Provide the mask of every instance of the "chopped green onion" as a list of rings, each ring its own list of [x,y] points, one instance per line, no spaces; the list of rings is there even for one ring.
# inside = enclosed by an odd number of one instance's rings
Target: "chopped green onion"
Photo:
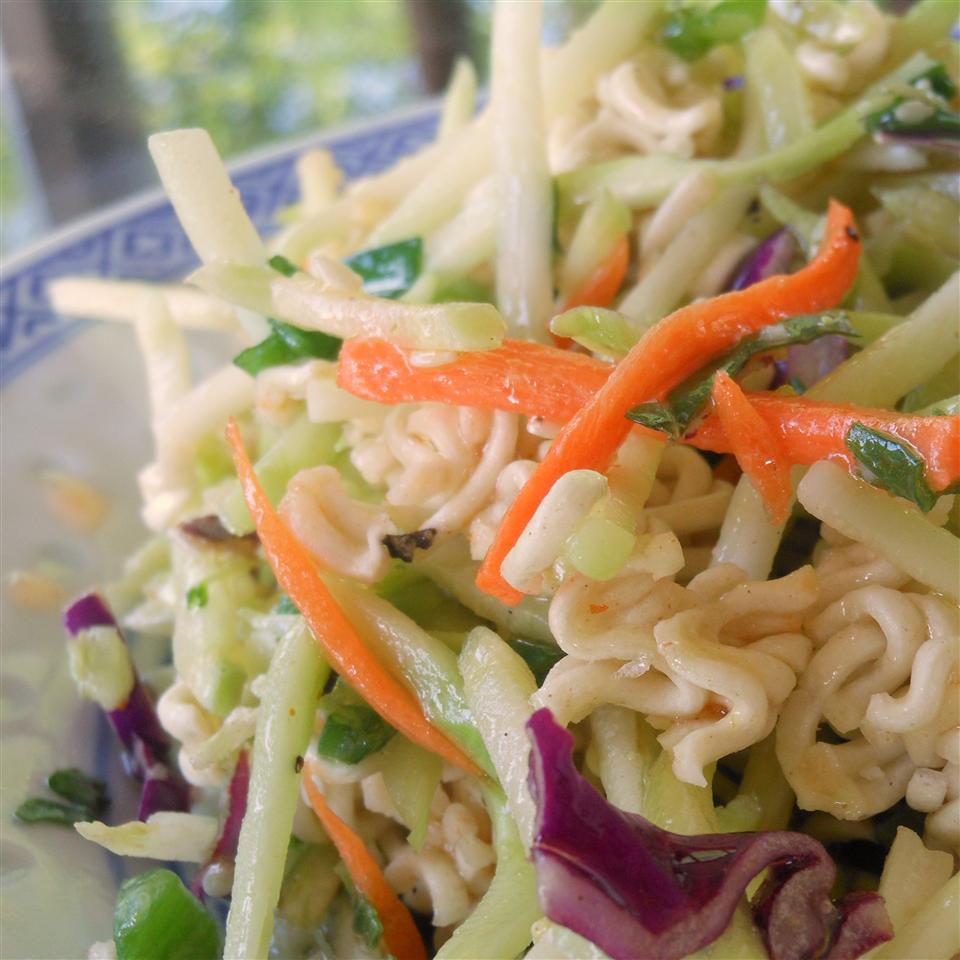
[[[298,267],[287,258],[278,254],[269,258],[268,263],[270,267],[281,274],[286,277],[293,277],[298,271]]]
[[[868,427],[860,423],[854,423],[846,435],[845,444],[860,464],[871,472],[878,485],[895,495],[912,501],[924,512],[928,512],[935,506],[938,496],[931,489],[925,478],[925,461],[909,444],[891,435]]]
[[[872,133],[890,134],[909,137],[918,141],[956,141],[960,136],[960,114],[936,108],[923,102],[898,99],[888,107],[867,116],[864,121],[867,130]]]
[[[563,651],[558,647],[520,637],[513,637],[507,641],[509,647],[524,660],[536,680],[538,687],[542,685],[547,674],[554,665],[565,656]]]
[[[290,363],[297,359],[293,351],[276,333],[272,333],[261,342],[241,352],[233,358],[233,364],[253,376],[257,375],[261,370]]]
[[[339,876],[350,898],[353,908],[353,930],[362,939],[369,949],[378,950],[384,934],[384,928],[378,912],[366,897],[358,891],[344,864],[340,862],[335,869],[335,873]]]
[[[327,716],[317,744],[317,751],[320,756],[343,763],[355,764],[384,747],[397,732],[358,697],[343,681],[338,679],[332,693],[326,696],[323,701]]]
[[[84,806],[99,815],[108,808],[110,803],[106,785],[102,780],[91,776],[76,768],[65,768],[54,771],[47,779],[47,785],[55,793],[74,804]]]
[[[191,960],[220,957],[221,939],[218,925],[196,897],[190,893],[176,874],[167,869],[155,869],[127,880],[120,887],[114,915],[114,940],[118,960],[142,960],[146,957],[156,960]]]
[[[915,141],[919,144],[944,146],[957,143],[960,138],[960,114],[943,109],[939,101],[949,101],[956,95],[957,89],[943,64],[937,62],[911,79],[908,84],[927,96],[922,100],[910,100],[899,97],[886,107],[865,117],[864,122],[867,130],[873,133],[887,134]]]
[[[372,904],[362,894],[358,894],[354,903],[354,914],[353,929],[371,949],[376,949],[383,937],[384,929],[378,913]]]
[[[423,243],[419,236],[409,239],[363,251],[345,260],[346,265],[363,279],[364,290],[369,294],[390,299],[395,299],[408,291],[421,273]]]
[[[293,363],[300,360],[314,358],[318,359],[335,360],[342,340],[319,331],[307,331],[277,320],[269,319],[272,333],[261,342],[243,351],[232,359],[235,365],[254,376],[263,370],[274,366]]]
[[[206,582],[203,581],[189,588],[186,594],[186,601],[188,609],[197,609],[205,607],[208,601],[208,591]]]
[[[957,94],[957,87],[943,63],[937,62],[916,76],[910,81],[911,85],[920,89],[926,88],[945,100],[952,100]]]
[[[766,9],[766,0],[723,0],[710,8],[682,7],[673,11],[662,28],[661,37],[664,45],[674,53],[688,61],[697,60],[715,46],[736,41],[751,31],[762,25]]]
[[[42,797],[31,797],[22,802],[14,812],[15,818],[24,823],[53,823],[67,825],[95,820],[109,808],[110,802],[105,783],[76,768],[64,768],[52,772],[46,780],[49,789],[65,799],[67,803]]]
[[[96,815],[87,806],[36,797],[31,797],[21,803],[16,809],[14,815],[16,819],[24,823],[41,823],[41,822],[71,825],[77,822],[90,821],[96,819]]]
[[[307,357],[331,360],[335,360],[338,355],[341,341],[337,338],[319,331],[305,330],[277,320],[270,320],[271,325],[278,336],[296,355],[298,359]]]

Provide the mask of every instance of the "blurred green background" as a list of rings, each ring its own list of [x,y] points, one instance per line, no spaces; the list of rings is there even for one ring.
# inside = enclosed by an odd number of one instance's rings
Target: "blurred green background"
[[[0,245],[4,254],[21,247],[52,227],[156,182],[143,144],[149,132],[183,126],[204,126],[227,157],[346,121],[383,114],[439,93],[457,54],[468,55],[486,82],[491,0],[0,0],[0,40],[3,50],[3,95],[0,122]],[[545,42],[558,42],[597,5],[597,0],[546,0]]]

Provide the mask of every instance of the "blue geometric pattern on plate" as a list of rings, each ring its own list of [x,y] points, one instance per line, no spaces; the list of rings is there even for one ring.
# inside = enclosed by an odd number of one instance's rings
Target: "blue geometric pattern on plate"
[[[183,276],[198,263],[169,203],[158,196],[155,202],[142,204],[128,216],[109,217],[103,226],[89,230],[66,229],[67,236],[44,243],[41,250],[17,258],[0,280],[0,386],[4,385],[83,329],[87,321],[61,318],[51,309],[46,293],[47,282],[64,275],[84,275],[104,278],[170,281]],[[343,134],[325,135],[275,151],[262,160],[241,161],[231,173],[253,222],[264,235],[274,229],[275,213],[299,199],[294,162],[301,151],[309,146],[322,145],[329,148],[349,179],[378,172],[433,139],[437,120],[436,109],[430,108],[412,115]]]

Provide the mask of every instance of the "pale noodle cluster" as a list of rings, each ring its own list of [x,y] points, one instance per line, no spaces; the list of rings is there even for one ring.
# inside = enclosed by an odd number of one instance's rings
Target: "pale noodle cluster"
[[[365,583],[375,583],[387,573],[389,557],[383,543],[384,536],[398,532],[384,507],[363,503],[351,497],[345,488],[341,474],[334,466],[323,465],[300,471],[290,482],[280,506],[281,515],[295,534],[322,566]]]
[[[223,765],[217,763],[200,769],[191,760],[191,753],[215,735],[221,724],[220,718],[207,711],[199,704],[186,683],[179,681],[170,686],[157,701],[157,715],[162,727],[182,745],[178,755],[178,764],[185,779],[196,787],[224,787],[229,780],[230,770]]]
[[[683,563],[681,550],[661,547],[660,558],[672,558],[672,566],[646,567],[634,560],[615,577],[602,583],[579,574],[568,575],[552,597],[549,613],[550,630],[567,656],[555,666],[534,698],[535,705],[549,706],[563,723],[579,722],[604,703],[635,709],[660,731],[659,742],[673,753],[673,770],[681,781],[704,785],[704,766],[760,741],[776,728],[779,761],[802,809],[825,811],[840,819],[861,820],[881,812],[903,799],[913,808],[927,814],[927,840],[943,847],[960,849],[959,753],[960,749],[960,617],[955,606],[919,587],[891,563],[828,529],[816,563],[779,579],[752,582],[736,567],[725,563],[697,574],[684,588],[674,580]],[[711,496],[709,469],[698,483],[695,467],[675,478],[668,453],[654,487],[655,498],[698,503]],[[684,523],[683,513],[646,510],[648,520]]]
[[[567,656],[551,671],[534,700],[551,708],[562,722],[576,722],[606,702],[635,709],[661,731],[660,742],[674,753],[673,770],[682,781],[704,785],[703,767],[711,762],[759,741],[772,731],[781,708],[810,657],[811,642],[799,631],[802,616],[817,599],[817,576],[809,566],[778,580],[750,583],[740,570],[726,564],[699,575],[686,587],[630,568],[603,584],[578,576],[565,581],[550,605],[550,626]]]
[[[664,154],[686,158],[709,151],[715,142],[723,122],[722,89],[719,83],[708,86],[693,79],[689,66],[660,50],[650,48],[637,58],[623,63],[598,79],[593,97],[559,118],[549,132],[548,147],[551,168],[555,173],[571,170],[597,159],[607,159],[627,153]]]
[[[797,46],[795,53],[801,72],[811,84],[833,94],[848,94],[862,89],[885,58],[890,43],[890,22],[871,0],[851,0],[849,4],[825,6],[820,11],[817,4],[804,3],[800,0],[771,0],[770,8],[784,22],[797,28],[804,38]]]
[[[369,484],[385,487],[385,501],[392,509],[392,514],[405,529],[434,528],[443,533],[459,531],[493,498],[498,475],[515,456],[519,428],[517,415],[436,404],[395,407],[387,416],[380,431],[375,435],[358,438],[351,451],[351,462]]]
[[[376,770],[376,755],[352,766],[316,761],[328,803],[337,815],[362,835],[381,858],[386,880],[412,909],[431,916],[441,943],[472,911],[492,880],[496,859],[490,824],[477,781],[448,766],[432,800],[424,845],[416,851],[408,841],[407,834],[380,772]],[[302,802],[294,830],[304,839],[316,843],[317,824]]]
[[[727,481],[715,478],[708,462],[692,448],[676,445],[665,448],[645,509],[645,515],[649,521],[660,521],[676,535],[684,549],[685,563],[683,574],[687,578],[705,569],[709,563],[711,550],[721,526],[733,492],[733,486]]]
[[[802,808],[823,810],[839,818],[857,820],[879,813],[905,798],[908,805],[927,814],[927,839],[941,846],[960,849],[960,768],[957,763],[960,744],[960,615],[957,608],[938,596],[924,591],[890,563],[827,530],[826,535],[834,542],[819,562],[826,606],[805,625],[816,650],[794,693],[786,705],[777,730],[778,757]],[[842,742],[828,742],[820,732],[825,721],[830,727]]]

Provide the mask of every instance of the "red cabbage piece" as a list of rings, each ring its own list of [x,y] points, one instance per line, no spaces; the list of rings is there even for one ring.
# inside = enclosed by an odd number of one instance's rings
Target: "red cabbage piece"
[[[744,289],[770,276],[786,272],[799,249],[794,237],[786,228],[782,228],[771,235],[745,256],[736,269],[728,288],[735,291]]]
[[[215,864],[234,864],[236,857],[241,826],[246,810],[250,776],[250,768],[247,750],[242,750],[239,754],[228,789],[228,803],[227,814],[214,849],[209,859],[198,871],[190,888],[199,899],[204,900],[203,880],[208,870]]]
[[[809,343],[802,343],[787,348],[786,360],[777,360],[777,372],[770,389],[790,383],[808,390],[849,357],[852,349],[849,338],[831,335]]]
[[[794,345],[788,349],[786,360],[777,362],[777,375],[771,387],[779,386],[792,380],[808,388],[823,377],[850,355],[851,347],[848,338],[840,336],[825,336],[807,344]],[[782,228],[771,235],[746,256],[739,265],[729,286],[730,290],[742,290],[772,275],[786,272],[798,250],[797,242],[788,229]]]
[[[104,711],[123,747],[123,763],[128,776],[143,782],[138,814],[138,819],[145,820],[150,814],[164,810],[182,811],[189,809],[189,790],[178,774],[167,765],[172,744],[159,722],[152,701],[134,671],[134,684],[126,703],[117,709]],[[125,638],[109,608],[99,595],[92,593],[78,599],[64,613],[63,624],[70,637],[95,627],[113,627],[128,650]]]
[[[772,960],[851,960],[894,935],[881,898],[876,894],[857,894],[834,906],[829,897],[837,868],[821,844],[809,836],[787,831],[683,836],[659,829],[644,818],[615,808],[577,772],[573,762],[573,736],[555,722],[548,709],[539,709],[526,724],[532,744],[529,787],[537,808],[532,856],[536,868],[541,906],[549,918],[594,942],[616,960],[679,960],[713,942],[724,932],[750,881],[768,867],[772,870],[753,902],[755,919]]]

